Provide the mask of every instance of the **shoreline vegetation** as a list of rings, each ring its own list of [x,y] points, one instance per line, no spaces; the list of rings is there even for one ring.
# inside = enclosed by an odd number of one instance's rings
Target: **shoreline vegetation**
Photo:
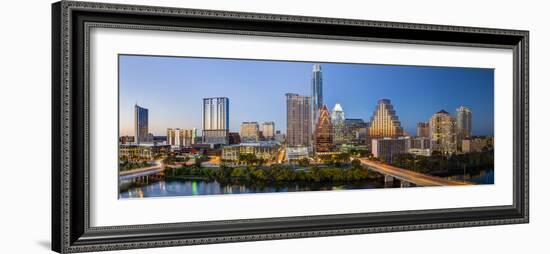
[[[166,179],[216,181],[222,184],[239,183],[292,183],[296,182],[307,183],[323,183],[346,182],[359,182],[364,180],[377,178],[377,175],[362,168],[356,168],[350,165],[341,168],[331,167],[321,167],[315,166],[304,168],[299,166],[275,164],[270,166],[243,166],[231,167],[222,165],[218,168],[203,168],[195,166],[183,166],[176,168],[166,169],[165,174]]]
[[[222,184],[256,184],[267,185],[301,183],[306,184],[333,184],[338,183],[343,184],[364,182],[370,180],[381,179],[381,175],[363,168],[358,159],[350,159],[349,154],[340,154],[336,156],[319,158],[321,164],[313,164],[307,159],[299,160],[292,164],[279,164],[265,165],[265,161],[261,160],[249,155],[242,156],[235,166],[229,166],[223,163],[217,168],[208,168],[199,166],[201,161],[207,161],[207,158],[198,158],[193,165],[183,165],[176,168],[167,168],[165,172],[165,180],[189,180],[216,181]],[[485,149],[480,152],[447,156],[436,153],[429,157],[423,156],[415,156],[408,154],[401,154],[392,159],[391,165],[421,173],[442,177],[463,174],[474,174],[486,169],[494,167],[494,154],[492,149]],[[371,157],[372,161],[376,159]]]
[[[464,154],[455,154],[448,156],[438,153],[434,153],[430,156],[414,156],[410,154],[401,154],[395,157],[390,164],[394,166],[407,169],[413,171],[440,177],[446,177],[454,175],[469,173],[470,174],[478,173],[482,170],[488,168],[494,168],[494,150],[485,148],[481,151]]]

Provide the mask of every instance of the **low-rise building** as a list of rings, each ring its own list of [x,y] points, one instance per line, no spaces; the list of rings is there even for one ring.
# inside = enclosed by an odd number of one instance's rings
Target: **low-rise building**
[[[365,153],[366,152],[370,152],[369,148],[368,148],[367,144],[342,144],[341,146],[340,144],[338,151],[342,153],[348,153],[350,154],[356,152],[361,152]]]
[[[274,140],[282,144],[286,142],[286,135],[279,130],[275,132]]]
[[[157,156],[166,154],[170,152],[170,145],[145,144],[134,144],[130,145],[119,145],[119,154],[120,158],[125,158],[129,161],[152,160]]]
[[[134,136],[123,136],[119,137],[119,143],[121,144],[125,144],[134,143],[135,141]]]
[[[192,147],[193,149],[197,150],[199,154],[210,156],[221,156],[221,145],[219,144],[206,144],[202,143],[204,144],[193,144]]]
[[[308,153],[309,155],[308,148],[306,147],[287,147],[285,151],[285,160],[288,162],[299,160],[304,158],[308,158]]]
[[[408,153],[418,156],[431,156],[431,149],[427,148],[429,149],[410,148],[409,150],[408,148]]]
[[[462,140],[462,152],[467,153],[475,152],[479,152],[483,150],[483,148],[488,147],[493,145],[493,141],[492,137],[477,137],[475,138]]]
[[[431,147],[431,141],[429,137],[415,137],[413,138],[409,138],[408,149],[430,149]]]
[[[373,156],[385,162],[390,163],[396,155],[406,153],[407,151],[407,144],[409,141],[409,139],[404,137],[400,137],[396,138],[380,138],[372,140],[372,152]]]
[[[226,146],[222,147],[222,160],[231,161],[239,161],[240,155],[249,154],[255,155],[259,159],[263,159],[269,161],[276,160],[278,152],[280,145],[278,142],[270,141],[258,141],[260,142],[248,143],[244,143]]]
[[[175,148],[184,147],[189,147],[194,144],[195,144],[195,139],[196,129],[189,129],[171,128],[167,128],[167,134],[166,139],[168,144]]]
[[[229,144],[231,145],[236,144],[240,144],[241,142],[240,134],[236,132],[229,132],[228,136],[229,138]]]

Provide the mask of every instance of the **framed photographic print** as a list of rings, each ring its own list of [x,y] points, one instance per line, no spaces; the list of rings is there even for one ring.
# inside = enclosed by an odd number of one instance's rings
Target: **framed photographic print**
[[[528,31],[232,12],[82,2],[62,1],[52,5],[52,92],[53,96],[52,147],[52,249],[62,253],[308,237],[521,223],[528,223]]]

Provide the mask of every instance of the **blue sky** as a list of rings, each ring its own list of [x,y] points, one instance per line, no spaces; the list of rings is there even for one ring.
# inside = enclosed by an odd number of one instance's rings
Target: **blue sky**
[[[133,107],[135,103],[149,109],[149,129],[154,135],[166,136],[166,128],[201,128],[202,97],[228,97],[230,101],[230,131],[238,131],[240,123],[246,121],[274,121],[276,129],[286,132],[286,111],[285,94],[291,92],[310,96],[312,62],[267,61],[173,57],[120,55],[119,60],[119,79],[120,135],[133,135]],[[390,99],[402,124],[407,132],[415,135],[417,122],[426,121],[436,112],[443,109],[456,116],[456,108],[463,105],[472,109],[473,135],[494,135],[494,71],[490,69],[410,66],[330,63],[320,63],[322,68],[324,102],[331,110],[336,102],[341,104],[347,118],[361,118],[369,122],[378,99],[385,98]]]

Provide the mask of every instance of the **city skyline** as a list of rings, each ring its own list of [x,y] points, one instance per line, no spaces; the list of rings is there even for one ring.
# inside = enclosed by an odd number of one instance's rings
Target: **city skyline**
[[[312,66],[317,63],[273,61],[138,56],[120,55],[120,136],[133,135],[131,107],[136,103],[149,110],[149,130],[156,136],[166,136],[166,128],[198,129],[202,131],[202,99],[210,97],[228,97],[231,103],[230,110],[229,131],[238,132],[242,122],[275,122],[276,128],[286,134],[286,93],[295,93],[307,96],[311,95]],[[454,112],[461,106],[465,106],[472,110],[472,135],[493,135],[493,69],[487,69],[381,65],[359,64],[319,63],[322,67],[323,76],[322,87],[323,99],[327,108],[332,108],[338,102],[348,118],[359,118],[369,122],[379,99],[384,98],[390,99],[402,125],[407,133],[415,135],[417,122],[427,122],[432,115],[443,109],[449,112]]]

